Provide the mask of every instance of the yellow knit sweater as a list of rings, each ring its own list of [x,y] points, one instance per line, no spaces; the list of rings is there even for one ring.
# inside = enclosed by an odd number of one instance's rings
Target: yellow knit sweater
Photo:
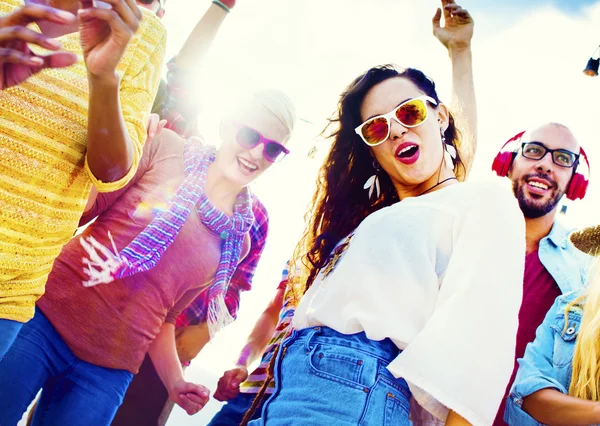
[[[146,122],[158,85],[165,51],[166,33],[163,25],[154,15],[143,9],[144,17],[138,30],[127,49],[117,69],[120,78],[120,100],[128,133],[134,145],[134,163],[129,173],[117,182],[106,183],[98,181],[89,170],[85,157],[87,136],[88,92],[87,70],[83,61],[78,32],[58,38],[65,49],[80,55],[80,61],[69,68],[43,71],[20,85],[0,92],[0,318],[25,322],[33,316],[35,301],[43,292],[45,281],[54,260],[63,246],[74,234],[93,183],[101,192],[113,191],[125,186],[135,173],[146,136]],[[22,0],[0,0],[0,15],[4,15],[23,4]]]

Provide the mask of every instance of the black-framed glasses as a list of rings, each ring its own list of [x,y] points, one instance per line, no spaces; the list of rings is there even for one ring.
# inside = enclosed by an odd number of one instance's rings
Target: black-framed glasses
[[[543,144],[539,142],[522,142],[522,153],[523,157],[534,160],[540,160],[548,153],[550,153],[552,158],[553,163],[561,167],[572,168],[576,163],[579,158],[579,155],[565,149],[552,149],[548,148]]]

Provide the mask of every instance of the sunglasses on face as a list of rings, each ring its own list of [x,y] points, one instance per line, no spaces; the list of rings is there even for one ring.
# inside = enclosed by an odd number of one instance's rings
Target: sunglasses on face
[[[263,152],[263,157],[268,161],[273,163],[280,161],[291,152],[282,144],[276,141],[265,138],[261,133],[243,124],[233,122],[232,124],[236,127],[236,140],[238,144],[245,148],[250,149],[254,148],[262,143],[264,145]]]
[[[579,155],[565,149],[550,149],[541,143],[539,142],[522,142],[522,153],[523,157],[534,160],[541,160],[547,153],[551,154],[553,163],[561,167],[572,168],[578,160]]]
[[[411,128],[416,127],[424,123],[428,116],[427,102],[437,106],[437,102],[429,96],[421,96],[405,101],[393,110],[386,114],[370,118],[355,129],[355,131],[368,146],[375,146],[379,145],[389,138],[391,130],[391,119],[393,118],[406,128]]]

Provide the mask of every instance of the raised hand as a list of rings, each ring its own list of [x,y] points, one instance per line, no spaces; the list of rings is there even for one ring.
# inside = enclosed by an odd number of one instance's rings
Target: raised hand
[[[46,6],[30,4],[19,8],[11,13],[0,18],[0,90],[19,84],[38,72],[45,68],[58,68],[73,65],[77,60],[75,53],[60,51],[61,45],[57,41],[27,28],[28,23],[45,20],[58,24],[69,24],[75,21],[75,16],[67,12]],[[45,56],[37,55],[30,50],[27,43],[34,44],[55,52]]]
[[[182,380],[175,383],[169,390],[169,398],[183,409],[184,409],[189,416],[195,414],[205,406],[209,399],[210,392],[206,387]]]
[[[83,53],[88,72],[91,76],[99,78],[114,78],[116,68],[130,40],[138,29],[142,14],[134,0],[103,0],[98,3],[98,7],[94,7],[92,0],[82,0],[82,8],[78,11],[79,18],[80,36]]]
[[[433,32],[436,38],[448,49],[457,49],[470,47],[471,40],[473,36],[474,24],[474,20],[466,9],[464,9],[453,0],[441,0],[444,18],[444,26],[442,27],[440,22],[442,14],[442,9],[438,8],[432,20],[433,28]]]
[[[227,401],[238,396],[240,389],[240,384],[248,378],[248,370],[243,366],[236,366],[236,367],[225,372],[218,382],[217,389],[213,397],[220,401]]]

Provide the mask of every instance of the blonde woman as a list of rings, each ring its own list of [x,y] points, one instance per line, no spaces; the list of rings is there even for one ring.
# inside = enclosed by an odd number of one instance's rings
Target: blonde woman
[[[600,225],[579,231],[571,235],[571,240],[578,249],[596,257],[590,276],[590,283],[586,289],[568,293],[558,297],[546,316],[544,321],[537,331],[535,341],[528,345],[524,357],[519,360],[519,369],[508,399],[505,419],[509,425],[522,426],[546,424],[562,426],[600,424],[600,262],[599,256]]]

